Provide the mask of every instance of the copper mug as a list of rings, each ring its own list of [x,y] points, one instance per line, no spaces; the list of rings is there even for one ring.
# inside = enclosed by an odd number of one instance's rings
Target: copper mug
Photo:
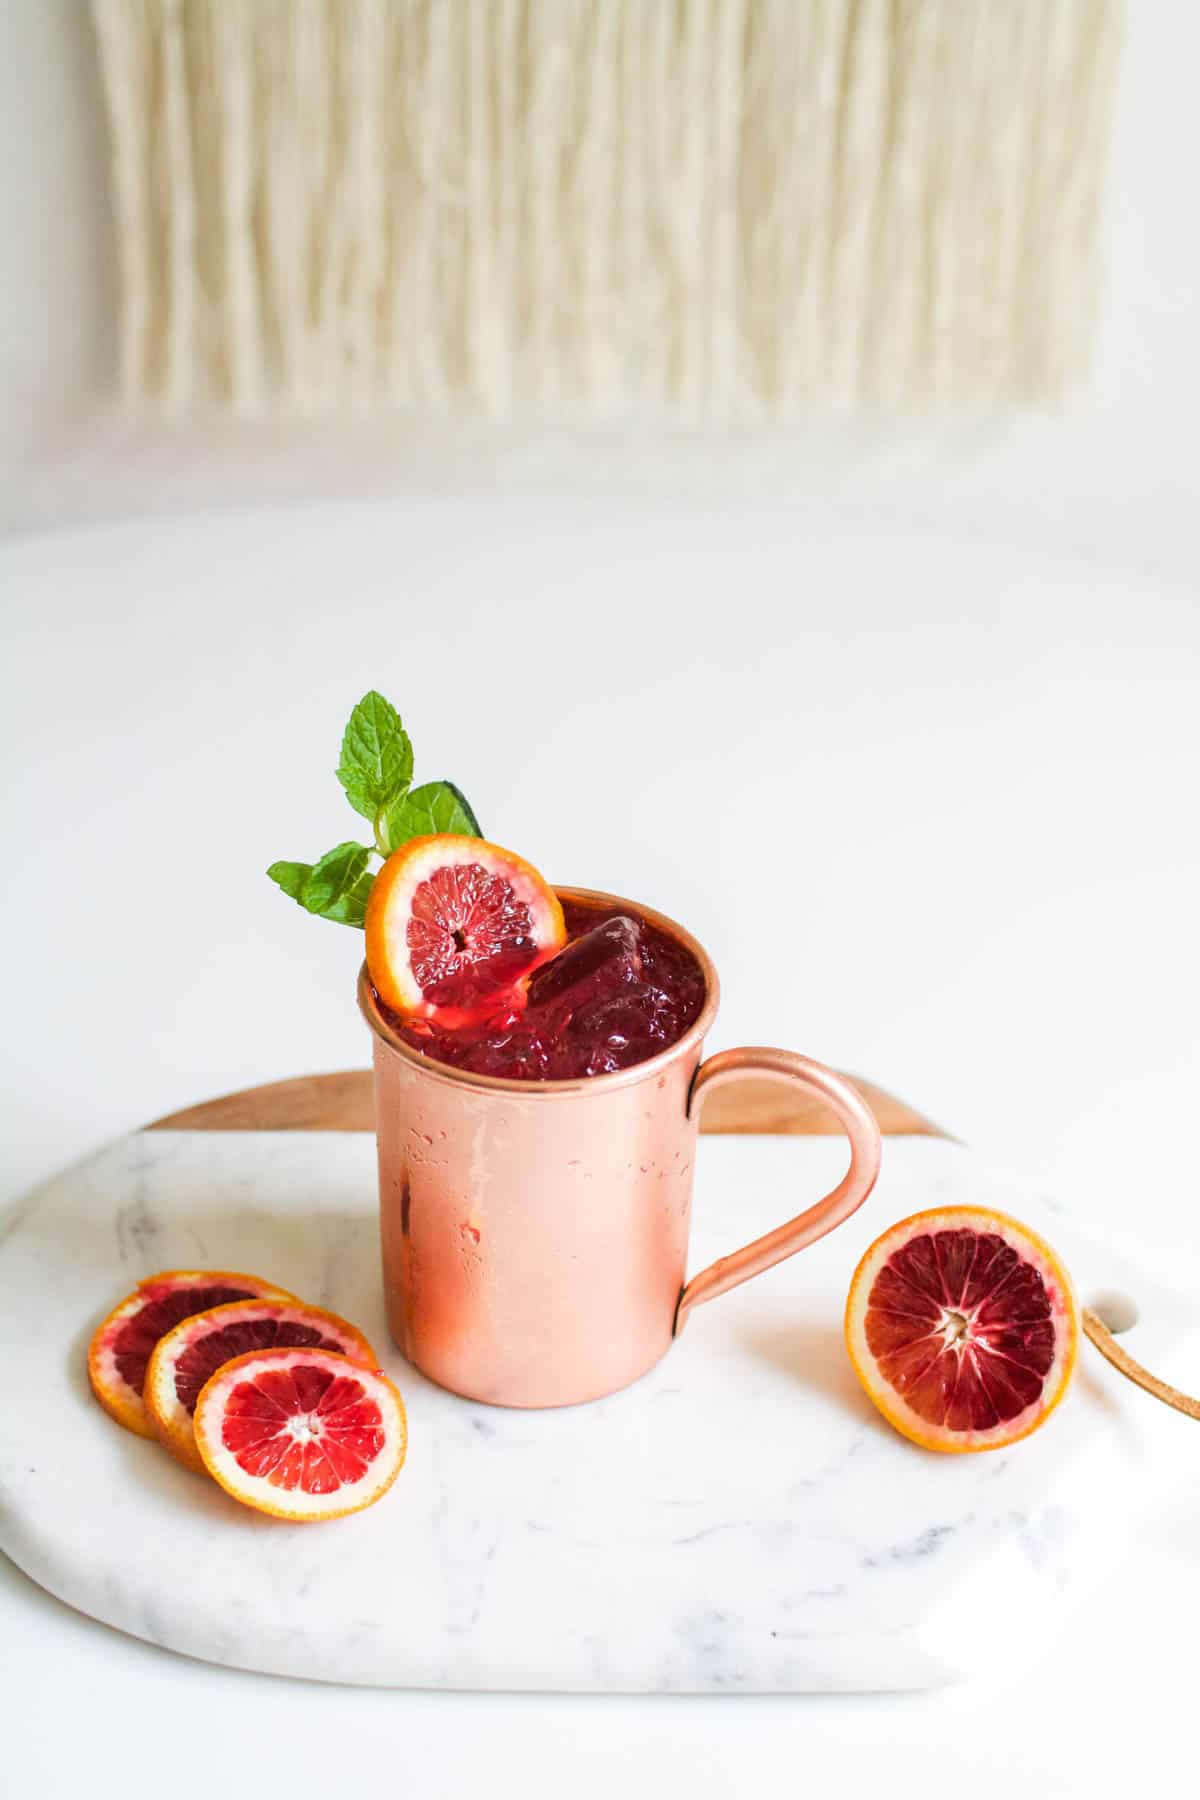
[[[551,1407],[593,1400],[632,1383],[660,1360],[695,1308],[816,1241],[852,1214],[868,1196],[877,1178],[882,1144],[876,1119],[854,1087],[821,1064],[780,1049],[741,1048],[700,1060],[720,1000],[716,970],[700,943],[667,917],[608,895],[563,887],[560,898],[638,913],[685,945],[703,968],[707,995],[697,1020],[671,1048],[626,1070],[582,1079],[536,1082],[482,1076],[426,1058],[398,1037],[379,1008],[364,966],[358,1000],[373,1034],[383,1273],[390,1331],[407,1358],[437,1384],[474,1400],[514,1407]],[[799,1215],[685,1281],[699,1109],[712,1088],[747,1075],[770,1078],[824,1099],[850,1138],[850,1168],[834,1190]]]

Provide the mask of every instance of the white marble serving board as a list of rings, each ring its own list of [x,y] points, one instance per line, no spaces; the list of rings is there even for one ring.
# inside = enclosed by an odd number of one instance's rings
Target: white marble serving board
[[[969,1200],[1001,1205],[1043,1229],[1072,1261],[1081,1289],[1126,1289],[1144,1314],[1129,1344],[1153,1366],[1182,1367],[1192,1308],[1117,1252],[1090,1244],[1032,1192],[985,1171],[962,1147],[929,1139],[889,1140],[877,1193],[850,1225],[773,1272],[698,1311],[665,1362],[632,1390],[586,1407],[539,1413],[494,1410],[433,1388],[388,1343],[379,1291],[373,1138],[358,1134],[158,1132],[129,1137],[51,1182],[0,1223],[0,1347],[7,1377],[0,1440],[0,1547],[37,1582],[83,1612],[159,1645],[233,1667],[345,1682],[434,1688],[712,1692],[783,1692],[932,1686],[996,1661],[1057,1629],[1072,1590],[1099,1577],[1156,1467],[1170,1467],[1172,1433],[1196,1428],[1128,1387],[1085,1344],[1073,1389],[1047,1429],[1008,1452],[952,1459],[922,1452],[890,1432],[859,1391],[843,1350],[840,1313],[859,1252],[887,1224],[923,1206]],[[93,1325],[139,1277],[172,1265],[249,1268],[360,1323],[408,1401],[411,1452],[399,1482],[374,1510],[324,1526],[292,1526],[255,1515],[107,1419],[88,1394],[84,1354]],[[840,1172],[842,1146],[830,1139],[713,1138],[701,1146],[694,1266],[776,1223]]]

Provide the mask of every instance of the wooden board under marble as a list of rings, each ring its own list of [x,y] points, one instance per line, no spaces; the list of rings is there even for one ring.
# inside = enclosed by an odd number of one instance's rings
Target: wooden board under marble
[[[243,1090],[179,1110],[155,1122],[149,1129],[200,1130],[311,1130],[374,1131],[372,1078],[369,1069],[294,1078]],[[707,1098],[701,1117],[702,1134],[837,1135],[841,1129],[820,1102],[767,1081],[749,1077],[735,1085],[717,1089]],[[849,1076],[873,1110],[885,1135],[944,1135],[938,1126],[873,1082]]]

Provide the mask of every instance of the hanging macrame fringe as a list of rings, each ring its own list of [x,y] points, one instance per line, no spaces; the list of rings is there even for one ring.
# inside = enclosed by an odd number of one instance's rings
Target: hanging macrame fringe
[[[1096,309],[1098,219],[1119,37],[1118,0],[93,0],[110,116],[122,291],[121,361],[125,391],[179,407],[214,396],[242,412],[390,406],[563,414],[632,412],[742,420],[833,408],[981,408],[1057,401],[1084,375]]]

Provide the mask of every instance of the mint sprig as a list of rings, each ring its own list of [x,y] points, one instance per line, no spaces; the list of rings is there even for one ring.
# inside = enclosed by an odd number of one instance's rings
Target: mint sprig
[[[412,789],[413,748],[396,709],[374,689],[355,706],[343,736],[337,776],[352,807],[371,823],[374,841],[370,847],[352,840],[338,845],[313,864],[278,860],[266,870],[269,877],[305,910],[340,923],[361,927],[374,878],[370,865],[372,857],[384,858],[414,836],[433,834],[482,836],[480,825],[464,795],[451,782],[434,781]]]

